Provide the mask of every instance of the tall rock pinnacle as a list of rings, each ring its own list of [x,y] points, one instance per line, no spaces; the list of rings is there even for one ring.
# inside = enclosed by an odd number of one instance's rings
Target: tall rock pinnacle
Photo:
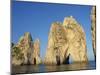
[[[92,42],[93,50],[95,58],[96,61],[96,7],[94,7],[96,6],[92,7],[91,14],[91,25],[92,23],[91,27],[92,37]]]
[[[33,48],[34,50],[33,51],[31,63],[34,64],[40,64],[41,63],[40,54],[40,40],[38,39],[36,39],[33,44]]]
[[[45,64],[58,64],[69,63],[69,58],[71,57],[73,60],[73,62],[86,62],[88,61],[87,57],[87,53],[86,42],[85,33],[83,29],[71,15],[70,17],[68,17],[64,18],[64,20],[63,24],[59,23],[60,22],[54,23],[52,24],[49,34],[48,40],[48,44],[46,54],[44,61]]]

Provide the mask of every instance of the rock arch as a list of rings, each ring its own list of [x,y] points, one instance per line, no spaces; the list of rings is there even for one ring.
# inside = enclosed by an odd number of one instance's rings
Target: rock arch
[[[69,60],[70,54],[73,59],[73,62],[86,62],[88,61],[87,57],[87,53],[86,42],[85,33],[83,29],[79,23],[77,23],[77,22],[72,16],[70,17],[65,18],[63,24],[58,22],[57,23],[53,23],[50,30],[48,41],[48,43],[46,55],[44,61],[45,64],[58,64],[58,58],[59,56],[59,60],[60,64],[67,63],[69,63]]]

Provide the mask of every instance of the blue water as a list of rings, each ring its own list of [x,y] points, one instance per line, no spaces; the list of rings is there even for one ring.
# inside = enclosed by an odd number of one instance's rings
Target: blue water
[[[96,65],[95,61],[91,61],[87,64],[83,63],[79,64],[81,63],[68,64],[62,65],[57,66],[59,65],[43,65],[45,64],[37,65],[29,65],[17,66],[13,66],[12,69],[12,73],[15,74],[29,73],[38,73],[51,72],[57,72],[66,71],[70,71],[83,70],[91,70],[96,69]]]

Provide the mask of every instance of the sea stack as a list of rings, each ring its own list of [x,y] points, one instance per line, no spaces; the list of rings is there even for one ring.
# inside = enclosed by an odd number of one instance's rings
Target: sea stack
[[[92,42],[93,50],[95,59],[96,61],[96,7],[94,7],[96,6],[92,7],[91,14],[91,25],[92,23],[91,28],[92,38]]]
[[[33,50],[34,48],[32,56],[31,64],[40,64],[41,63],[40,52],[40,40],[38,39],[36,39],[33,44]]]
[[[83,29],[79,23],[72,17],[74,16],[68,16],[70,17],[65,17],[63,23],[58,22],[52,23],[50,30],[48,39],[48,43],[47,47],[46,54],[44,61],[45,64],[54,64],[56,65],[69,63],[69,58],[71,57],[73,59],[73,63],[76,62],[86,62],[86,63],[88,62],[87,55],[86,40],[85,33]]]
[[[38,64],[40,62],[40,44],[39,39],[34,42],[33,42],[31,34],[28,32],[27,32],[24,34],[25,35],[20,38],[18,43],[12,47],[12,64],[15,65],[23,65],[21,64],[25,65],[34,64]],[[36,61],[36,63],[33,63],[33,60],[36,59]],[[38,59],[39,57],[39,60],[37,60]],[[34,58],[33,57],[34,55]]]

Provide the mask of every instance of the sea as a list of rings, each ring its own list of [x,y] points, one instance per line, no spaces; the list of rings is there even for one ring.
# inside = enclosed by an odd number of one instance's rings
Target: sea
[[[69,64],[55,65],[46,65],[42,64],[38,65],[28,65],[16,66],[12,66],[11,69],[11,74],[14,74],[12,75],[17,74],[25,74],[38,73],[42,73],[53,72],[57,72],[70,71],[75,71],[88,70],[95,70],[96,68],[96,62],[94,61],[89,61],[89,63],[88,64],[82,63],[75,63]]]

